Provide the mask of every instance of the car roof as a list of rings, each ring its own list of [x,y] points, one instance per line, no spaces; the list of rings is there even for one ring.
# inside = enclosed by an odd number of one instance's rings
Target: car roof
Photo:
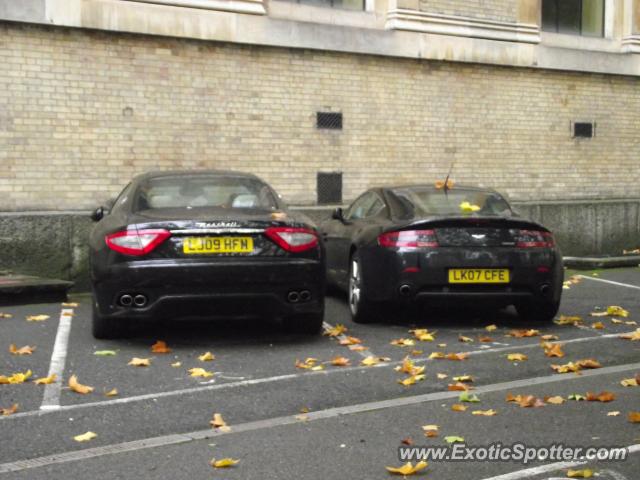
[[[182,176],[196,176],[200,175],[205,176],[230,177],[243,177],[263,181],[258,177],[250,173],[230,170],[206,169],[196,169],[192,170],[185,169],[181,170],[173,170],[151,171],[138,175],[133,179],[137,182],[156,178]]]
[[[435,184],[406,184],[400,185],[378,187],[383,190],[406,189],[416,188],[427,189],[431,189],[434,191],[440,191],[443,189],[437,189]],[[470,191],[490,192],[495,193],[499,193],[492,188],[489,188],[471,185],[463,184],[457,184],[456,182],[450,190],[457,190],[455,189]]]

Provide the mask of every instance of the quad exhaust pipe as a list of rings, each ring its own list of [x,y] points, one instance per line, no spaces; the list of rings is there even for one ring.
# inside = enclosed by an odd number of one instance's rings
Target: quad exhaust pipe
[[[544,284],[540,286],[539,290],[542,295],[545,296],[549,295],[551,292],[551,286],[548,284]]]
[[[304,303],[310,301],[312,298],[312,293],[308,290],[304,290],[300,291],[290,291],[287,295],[287,301],[290,303],[299,303],[297,302]]]
[[[399,287],[399,294],[404,297],[407,297],[411,295],[412,290],[411,286],[407,284],[404,284]]]
[[[148,298],[142,294],[124,294],[119,297],[118,303],[124,307],[131,307],[142,308],[146,306],[148,302]]]

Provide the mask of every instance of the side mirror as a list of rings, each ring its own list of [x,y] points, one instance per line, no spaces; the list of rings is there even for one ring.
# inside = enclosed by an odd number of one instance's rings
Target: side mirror
[[[338,207],[332,213],[332,214],[331,218],[336,220],[343,221],[344,221],[343,210],[342,208]]]
[[[100,206],[93,211],[90,216],[93,221],[96,222],[100,221],[109,212],[102,206]]]

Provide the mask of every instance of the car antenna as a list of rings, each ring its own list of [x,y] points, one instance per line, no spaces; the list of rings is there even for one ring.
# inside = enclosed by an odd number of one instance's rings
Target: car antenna
[[[450,166],[449,170],[445,179],[443,189],[446,197],[447,196],[448,198],[448,191],[450,188],[448,183],[454,166],[455,162],[452,162]]]

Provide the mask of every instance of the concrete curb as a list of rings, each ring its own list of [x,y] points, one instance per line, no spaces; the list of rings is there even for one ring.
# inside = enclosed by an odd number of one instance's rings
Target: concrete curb
[[[640,255],[624,255],[626,256],[604,257],[564,257],[563,260],[566,267],[585,270],[605,268],[635,267],[640,266]]]

